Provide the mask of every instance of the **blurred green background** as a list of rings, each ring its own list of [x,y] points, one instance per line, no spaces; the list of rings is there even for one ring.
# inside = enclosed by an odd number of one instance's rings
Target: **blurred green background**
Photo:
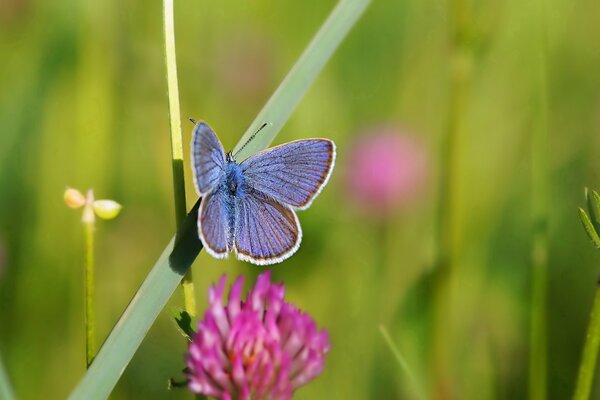
[[[531,218],[531,140],[539,97],[539,41],[535,33],[538,16],[535,2],[480,0],[467,2],[469,13],[465,26],[469,34],[461,49],[468,70],[457,181],[460,243],[459,260],[452,277],[451,326],[431,328],[428,278],[436,257],[436,213],[441,179],[443,142],[450,114],[450,75],[454,65],[449,2],[425,0],[375,0],[334,56],[279,135],[276,144],[312,135],[333,138],[338,146],[338,163],[328,187],[309,210],[300,214],[305,239],[296,256],[273,268],[275,279],[286,281],[288,299],[310,314],[330,332],[333,345],[323,375],[297,393],[299,399],[414,398],[414,387],[398,366],[377,327],[386,326],[423,391],[432,391],[430,367],[432,336],[446,337],[450,351],[450,381],[457,399],[526,398],[529,339]],[[174,232],[174,223],[161,2],[1,0],[0,17],[0,351],[19,399],[65,398],[85,372],[83,309],[83,233],[79,212],[66,208],[61,197],[67,185],[84,190],[93,186],[98,198],[112,198],[125,206],[117,220],[98,222],[96,263],[98,335],[106,336]],[[547,54],[549,219],[548,372],[549,398],[563,399],[572,393],[600,261],[581,228],[575,208],[583,203],[583,187],[600,188],[598,137],[600,133],[600,3],[596,0],[547,0],[548,50]],[[335,0],[287,1],[177,0],[175,14],[182,115],[208,120],[228,149],[232,148],[333,7]],[[351,147],[356,137],[380,125],[392,126],[423,143],[428,163],[419,194],[381,217],[357,208],[348,185]],[[114,391],[113,399],[191,398],[185,391],[166,391],[167,378],[180,375],[185,347],[168,311],[183,304],[179,289],[148,334]],[[193,267],[200,310],[206,303],[206,288],[222,274],[254,276],[262,269],[231,259],[219,262],[202,252]],[[189,205],[196,199],[186,158]],[[183,121],[184,141],[189,144],[192,125]]]

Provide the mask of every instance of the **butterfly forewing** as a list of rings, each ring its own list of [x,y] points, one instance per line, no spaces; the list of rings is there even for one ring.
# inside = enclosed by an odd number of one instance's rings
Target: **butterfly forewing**
[[[286,206],[257,191],[253,191],[237,202],[236,211],[235,246],[238,257],[243,260],[261,265],[272,264],[282,261],[292,255],[298,248],[301,238],[301,231],[299,223],[294,211]]]
[[[249,158],[241,163],[247,185],[252,188],[281,203],[287,204],[298,209],[303,209],[307,208],[326,183],[332,171],[335,159],[335,146],[333,142],[327,139],[307,139],[292,142],[263,151]]]
[[[217,136],[208,125],[203,122],[198,122],[194,128],[192,142],[192,158],[194,182],[197,191],[199,195],[203,195],[211,191],[218,183],[223,173],[225,162],[225,155],[223,147]]]

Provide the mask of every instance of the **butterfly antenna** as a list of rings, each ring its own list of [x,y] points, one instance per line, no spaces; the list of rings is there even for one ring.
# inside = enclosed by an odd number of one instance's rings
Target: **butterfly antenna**
[[[194,125],[196,124],[196,120],[194,118],[190,117],[188,117],[189,121],[191,121]]]
[[[243,145],[232,157],[234,157],[242,151],[255,137],[260,131],[268,125],[268,123],[264,122],[257,130],[257,131],[253,133],[250,137]]]

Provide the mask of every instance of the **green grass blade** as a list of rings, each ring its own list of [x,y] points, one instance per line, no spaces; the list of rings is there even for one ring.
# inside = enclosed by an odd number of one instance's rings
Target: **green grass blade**
[[[83,399],[90,400],[107,398],[112,390],[146,334],[202,247],[196,233],[197,203],[184,222],[176,238],[171,240],[106,340],[89,369],[68,399]],[[271,123],[260,136],[244,149],[239,159],[262,149],[270,143],[288,119],[292,111],[305,93],[343,38],[367,6],[370,0],[341,0],[303,54],[255,120]],[[241,139],[236,148],[240,148],[258,124],[254,122]]]
[[[239,151],[235,158],[241,161],[256,152],[268,147],[288,119],[294,109],[347,33],[358,19],[371,0],[341,0],[330,15],[288,74],[246,131],[234,149],[234,154]],[[250,137],[263,123],[269,123],[244,149],[239,150]]]
[[[7,400],[14,400],[15,396],[11,386],[3,363],[0,357],[0,399]]]

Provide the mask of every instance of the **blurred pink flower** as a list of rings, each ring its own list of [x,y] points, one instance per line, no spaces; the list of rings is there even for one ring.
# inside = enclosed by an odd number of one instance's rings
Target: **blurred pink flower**
[[[385,213],[397,207],[404,205],[417,197],[420,193],[427,175],[427,153],[422,143],[414,137],[408,135],[397,129],[390,127],[381,127],[370,129],[361,134],[353,145],[348,159],[347,184],[352,199],[362,207],[370,211],[378,213]]]
[[[243,277],[238,278],[230,290],[228,305],[222,303],[226,280],[225,274],[216,286],[209,288],[209,309],[205,314],[204,319],[198,323],[198,332],[194,336],[187,355],[188,384],[191,391],[224,400],[259,400],[263,399],[282,400],[290,399],[295,389],[316,378],[323,370],[325,356],[331,346],[325,330],[319,332],[313,320],[294,306],[284,301],[284,285],[270,283],[270,270],[259,275],[255,285],[245,300],[242,300]]]
[[[2,0],[0,3],[0,24],[3,28],[14,27],[21,27],[25,18],[26,18],[32,9],[32,5],[30,0]]]

